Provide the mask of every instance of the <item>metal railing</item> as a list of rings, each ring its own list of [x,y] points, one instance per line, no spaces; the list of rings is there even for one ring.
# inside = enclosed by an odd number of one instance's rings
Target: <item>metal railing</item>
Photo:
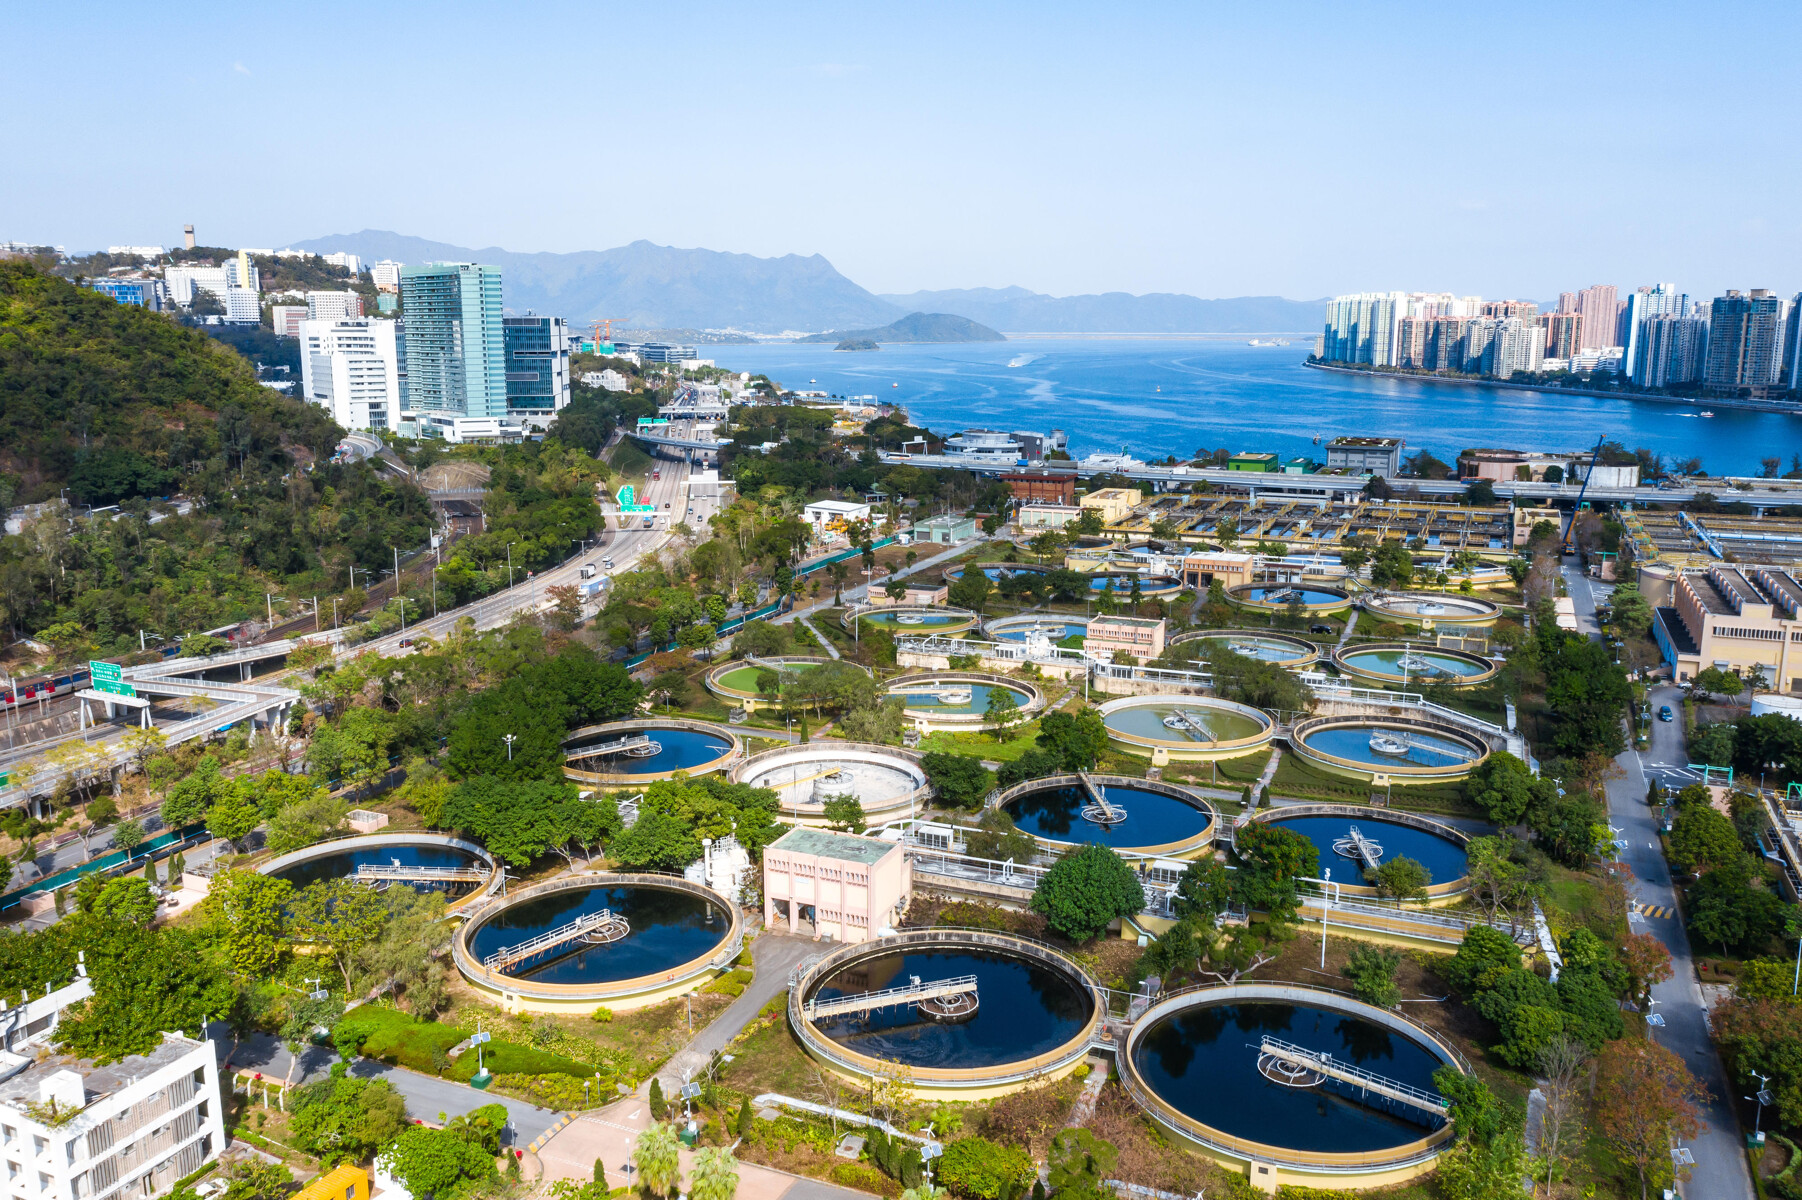
[[[483,967],[498,972],[557,947],[578,941],[595,942],[597,935],[601,935],[597,944],[619,940],[630,931],[626,921],[612,914],[609,908],[585,914],[565,925],[546,932],[522,943],[498,949],[483,959]]]
[[[811,999],[806,1002],[804,1012],[810,1021],[845,1014],[867,1012],[878,1008],[918,1003],[924,1001],[976,993],[978,981],[976,975],[964,975],[935,981],[921,982],[917,977],[909,984],[856,995],[848,995],[825,1000]]]
[[[1329,1053],[1320,1052],[1264,1034],[1259,1045],[1260,1055],[1267,1055],[1319,1075],[1353,1085],[1393,1100],[1429,1111],[1441,1117],[1448,1115],[1449,1105],[1439,1094],[1370,1072],[1349,1063],[1342,1063]]]

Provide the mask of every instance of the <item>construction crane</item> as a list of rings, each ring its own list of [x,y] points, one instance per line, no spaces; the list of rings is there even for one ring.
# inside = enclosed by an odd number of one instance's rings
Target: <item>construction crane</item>
[[[1574,552],[1572,537],[1575,521],[1581,509],[1589,481],[1594,477],[1594,470],[1599,460],[1599,456],[1606,441],[1606,435],[1601,435],[1592,453],[1590,461],[1569,519],[1565,524],[1560,541],[1562,554],[1569,554]]]
[[[591,335],[591,342],[594,347],[594,352],[599,353],[601,344],[611,344],[612,340],[611,326],[617,321],[623,324],[628,319],[624,318],[607,318],[593,320]]]

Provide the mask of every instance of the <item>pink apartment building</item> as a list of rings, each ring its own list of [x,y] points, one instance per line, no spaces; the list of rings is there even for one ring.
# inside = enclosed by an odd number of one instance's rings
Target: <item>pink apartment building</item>
[[[776,929],[780,921],[788,930],[843,942],[859,942],[873,938],[897,920],[910,899],[912,871],[898,842],[798,826],[764,849],[763,870],[766,928]]]

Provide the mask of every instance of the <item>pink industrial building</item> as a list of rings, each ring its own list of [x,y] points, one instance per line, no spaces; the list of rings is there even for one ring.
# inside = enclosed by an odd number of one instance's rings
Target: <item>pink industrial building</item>
[[[911,869],[898,842],[798,826],[764,849],[763,868],[766,928],[775,929],[780,921],[788,930],[844,942],[860,942],[878,936],[882,929],[893,924],[905,909],[911,893]]]

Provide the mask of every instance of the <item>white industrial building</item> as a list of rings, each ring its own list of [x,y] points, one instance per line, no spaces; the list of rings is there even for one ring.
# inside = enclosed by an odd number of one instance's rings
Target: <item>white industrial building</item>
[[[404,388],[401,379],[399,339],[400,321],[359,318],[336,320],[308,320],[301,323],[302,396],[330,411],[336,423],[349,430],[379,431],[399,429]]]
[[[362,264],[360,256],[346,252],[340,252],[323,255],[323,260],[328,264],[348,270],[353,275],[361,274]]]

